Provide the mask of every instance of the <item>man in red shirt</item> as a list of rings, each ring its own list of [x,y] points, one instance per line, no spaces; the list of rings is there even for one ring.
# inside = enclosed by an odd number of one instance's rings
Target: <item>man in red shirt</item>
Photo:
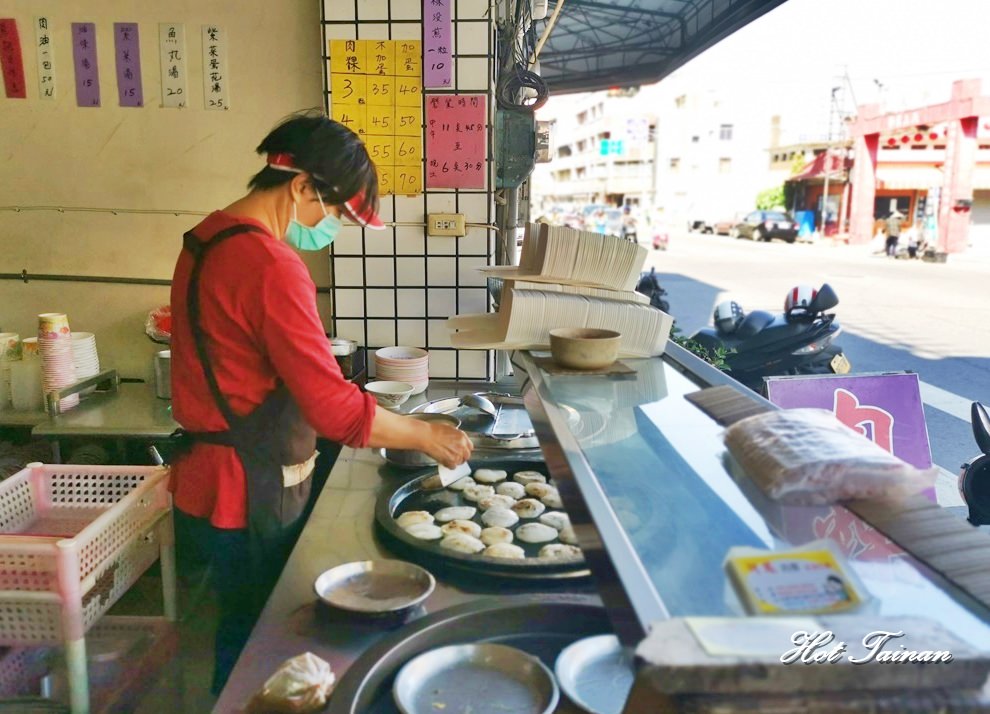
[[[376,214],[377,182],[374,167],[360,139],[351,130],[321,115],[293,116],[274,129],[256,150],[268,156],[267,166],[251,179],[249,193],[226,208],[211,214],[187,234],[172,280],[172,378],[173,416],[192,437],[192,447],[175,459],[172,469],[177,535],[194,543],[211,563],[221,611],[216,644],[215,693],[222,688],[288,551],[252,549],[253,538],[289,541],[300,525],[288,494],[306,484],[313,467],[312,440],[305,439],[308,427],[328,439],[358,448],[385,447],[421,450],[449,467],[465,462],[472,446],[465,434],[447,425],[412,420],[377,407],[375,399],[344,379],[332,352],[317,311],[315,284],[294,249],[325,249],[341,226],[341,214],[369,228],[384,228]],[[285,462],[289,447],[278,440],[286,413],[302,416],[289,425],[299,455]]]

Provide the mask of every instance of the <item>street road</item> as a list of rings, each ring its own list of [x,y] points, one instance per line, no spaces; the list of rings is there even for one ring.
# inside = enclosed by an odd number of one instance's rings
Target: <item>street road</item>
[[[803,282],[817,287],[828,281],[841,299],[835,311],[844,333],[837,339],[852,363],[853,373],[907,370],[919,373],[934,463],[956,474],[962,462],[978,453],[969,424],[970,403],[976,399],[990,405],[990,260],[938,264],[892,259],[872,254],[862,246],[835,246],[831,242],[816,244],[759,243],[725,237],[684,232],[672,236],[668,252],[651,251],[646,267],[656,266],[679,328],[687,335],[711,323],[713,306],[725,298],[735,299],[746,310],[761,309],[780,312],[788,289]]]

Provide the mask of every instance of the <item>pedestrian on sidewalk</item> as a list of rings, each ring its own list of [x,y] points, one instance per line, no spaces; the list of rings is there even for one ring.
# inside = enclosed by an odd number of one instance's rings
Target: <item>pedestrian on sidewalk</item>
[[[908,229],[906,234],[907,248],[908,254],[910,259],[914,259],[918,257],[919,237],[921,230],[920,223],[916,223]]]
[[[885,245],[887,257],[896,257],[896,253],[902,226],[904,216],[895,208],[886,220],[887,236]]]

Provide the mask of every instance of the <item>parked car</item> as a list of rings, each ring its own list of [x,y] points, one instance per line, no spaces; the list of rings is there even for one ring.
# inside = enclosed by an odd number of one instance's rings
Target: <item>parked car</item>
[[[793,219],[785,212],[758,210],[746,215],[744,219],[731,229],[730,234],[737,238],[747,238],[757,241],[769,241],[776,237],[789,243],[794,243],[797,235],[797,226]]]
[[[734,214],[731,218],[725,218],[721,220],[715,221],[712,227],[714,233],[720,235],[730,235],[734,226],[743,220],[744,220],[745,214],[740,212]]]

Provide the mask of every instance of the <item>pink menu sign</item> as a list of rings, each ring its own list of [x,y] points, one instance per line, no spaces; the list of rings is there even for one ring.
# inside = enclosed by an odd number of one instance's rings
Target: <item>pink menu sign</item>
[[[143,93],[140,58],[139,39],[139,31],[137,23],[114,23],[115,48],[117,79],[120,106],[129,107],[141,107],[143,103]]]
[[[452,68],[451,43],[452,33],[451,10],[450,4],[455,0],[423,0],[424,35],[423,54],[424,88],[450,88],[452,81]]]
[[[76,91],[77,105],[81,107],[100,107],[100,92],[96,45],[95,23],[72,23],[73,58],[75,69]]]
[[[487,137],[486,126],[487,104],[485,95],[432,95],[427,98],[426,111],[426,188],[439,188],[484,189],[486,184],[487,164]]]

